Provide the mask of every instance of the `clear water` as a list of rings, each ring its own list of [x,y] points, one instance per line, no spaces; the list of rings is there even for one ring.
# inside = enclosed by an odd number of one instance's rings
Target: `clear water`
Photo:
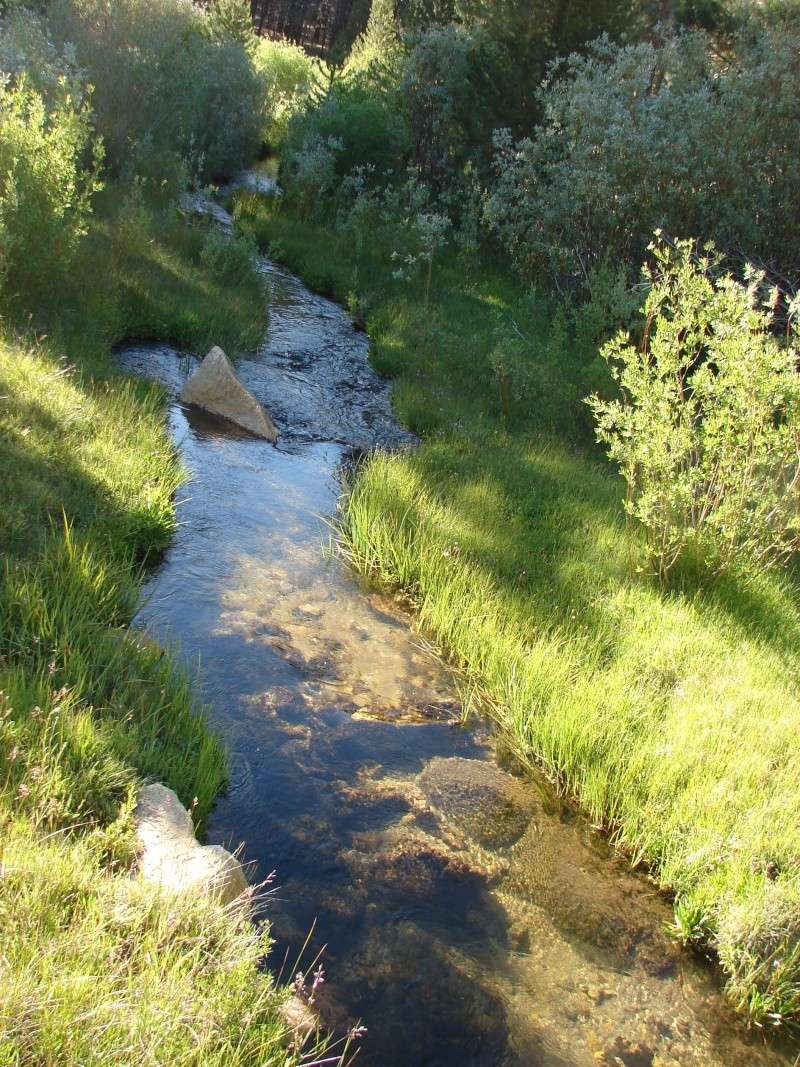
[[[323,947],[326,983],[318,1000],[325,1022],[340,1031],[362,1019],[368,1029],[358,1061],[364,1067],[550,1067],[786,1064],[793,1056],[745,1031],[724,1005],[709,967],[673,947],[663,932],[671,910],[649,883],[629,873],[595,834],[540,781],[521,780],[504,763],[486,730],[460,727],[455,683],[396,604],[365,588],[327,548],[327,518],[336,513],[341,474],[354,450],[411,443],[392,418],[386,385],[368,368],[368,342],[337,306],[309,292],[296,278],[265,260],[261,262],[270,313],[263,346],[236,371],[272,414],[282,434],[277,448],[246,436],[220,421],[172,404],[172,430],[192,479],[181,494],[179,534],[147,587],[139,621],[157,638],[178,643],[185,657],[199,664],[204,696],[232,754],[233,778],[210,823],[209,840],[243,848],[255,879],[278,872],[270,916],[276,941],[272,964],[290,973],[312,927],[302,967]],[[163,346],[131,346],[119,356],[125,368],[160,379],[176,395],[195,360]]]

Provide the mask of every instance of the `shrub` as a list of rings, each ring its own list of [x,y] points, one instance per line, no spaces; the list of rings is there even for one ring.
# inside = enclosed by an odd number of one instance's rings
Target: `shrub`
[[[390,262],[394,265],[391,274],[395,281],[408,282],[424,277],[423,294],[425,310],[429,311],[434,261],[452,238],[452,224],[448,215],[437,209],[438,205],[430,186],[420,180],[414,167],[408,169],[405,181],[381,185],[373,167],[357,167],[342,181],[337,190],[336,230],[355,260],[354,284],[358,282],[358,273],[365,251],[388,266]]]
[[[286,42],[259,39],[254,55],[254,63],[263,84],[266,102],[264,119],[263,138],[272,148],[279,148],[286,137],[292,117],[304,106],[317,80],[313,61],[300,47]]]
[[[301,217],[305,219],[309,217],[314,209],[318,209],[324,196],[331,191],[336,183],[336,165],[337,155],[342,152],[344,146],[340,139],[333,137],[324,138],[317,134],[311,134],[290,158],[290,168],[286,178],[290,193],[296,198]]]
[[[439,190],[451,185],[463,170],[474,147],[482,142],[482,100],[477,77],[481,58],[480,39],[455,26],[434,26],[416,36],[405,66],[400,87],[400,100],[407,114],[411,135],[411,157],[423,179]]]
[[[64,94],[48,109],[42,96],[22,78],[14,89],[0,82],[0,283],[26,300],[35,300],[49,288],[56,277],[67,270],[85,228],[93,194],[99,186],[97,170],[101,157],[100,146],[92,143],[88,101],[74,105],[68,93]],[[88,171],[83,165],[85,154],[92,151],[94,155],[94,168]]]
[[[94,99],[97,127],[107,146],[109,162],[114,173],[139,174],[157,178],[162,171],[172,178],[176,169],[169,156],[183,160],[202,179],[226,176],[250,160],[258,147],[263,123],[264,88],[245,44],[220,30],[213,19],[187,0],[124,0],[111,4],[104,0],[55,0],[50,17],[57,40],[73,42],[78,58],[96,89]]]
[[[612,262],[638,262],[655,228],[715,240],[720,247],[774,264],[787,272],[800,269],[796,220],[800,208],[800,112],[796,105],[796,87],[800,74],[797,30],[760,28],[745,31],[737,40],[735,58],[723,68],[713,56],[709,37],[700,31],[669,37],[660,47],[650,42],[621,47],[601,38],[584,58],[575,55],[553,67],[541,97],[546,117],[532,137],[517,141],[505,130],[495,137],[495,181],[486,200],[486,216],[526,277],[546,273],[562,285],[584,285],[592,267],[607,256]]]
[[[264,122],[265,90],[247,51],[236,41],[217,42],[197,42],[194,56],[187,51],[177,69],[171,72],[170,80],[178,82],[184,92],[179,99],[179,114],[173,127],[178,138],[183,138],[184,150],[198,162],[198,173],[202,179],[226,178],[251,162],[261,143]],[[169,93],[172,88],[168,83],[164,90]]]
[[[371,165],[380,173],[396,171],[408,153],[408,133],[404,120],[387,96],[376,94],[357,80],[344,79],[332,85],[322,100],[294,117],[290,124],[283,157],[290,160],[312,139],[341,141],[342,149],[337,153],[336,174],[341,178],[358,166]]]
[[[605,31],[616,41],[638,33],[649,23],[648,3],[629,0],[588,0],[579,4],[567,0],[402,0],[397,0],[396,7],[403,26],[422,32],[452,23],[479,45],[470,76],[479,110],[469,118],[472,124],[481,119],[481,143],[489,145],[491,130],[501,125],[511,127],[518,135],[531,129],[541,119],[541,103],[536,94],[552,59],[583,48]]]
[[[652,565],[662,579],[690,548],[699,563],[716,570],[738,563],[767,566],[786,559],[800,547],[800,377],[797,373],[799,349],[779,341],[771,331],[776,298],[764,296],[763,275],[753,272],[747,285],[714,273],[714,262],[708,255],[697,259],[692,241],[679,242],[673,247],[660,240],[652,246],[655,264],[647,271],[651,287],[645,303],[643,340],[637,348],[624,332],[603,348],[603,357],[612,364],[623,398],[605,403],[596,396],[588,400],[597,420],[597,435],[621,469],[627,485],[626,511],[644,526]]]
[[[620,330],[631,327],[641,309],[645,294],[640,286],[632,287],[629,283],[629,268],[623,264],[611,264],[607,258],[589,272],[586,285],[586,299],[582,301],[564,300],[563,310],[572,324],[575,343],[582,354],[599,362],[598,351],[600,346]]]
[[[45,21],[28,8],[20,8],[3,17],[0,35],[0,72],[6,76],[9,84],[16,84],[23,76],[30,87],[40,93],[48,106],[68,96],[77,107],[87,96],[86,74],[78,64],[74,48],[68,44],[59,49],[54,42]]]
[[[395,274],[396,278],[405,280],[422,264],[424,274],[424,310],[429,312],[434,261],[437,256],[446,246],[450,237],[451,223],[447,216],[437,212],[421,212],[411,222],[417,249],[416,253],[410,253],[404,256],[397,254],[403,265]]]
[[[253,261],[256,254],[255,241],[249,236],[230,233],[213,226],[206,232],[200,254],[200,264],[214,276],[224,278],[228,284],[234,285],[238,282],[245,286],[250,280],[253,273]]]

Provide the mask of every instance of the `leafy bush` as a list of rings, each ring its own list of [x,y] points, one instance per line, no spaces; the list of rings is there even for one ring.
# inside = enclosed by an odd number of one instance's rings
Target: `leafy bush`
[[[325,194],[330,193],[336,184],[336,167],[337,155],[344,151],[341,139],[333,137],[324,138],[318,134],[311,134],[290,158],[286,182],[291,195],[296,199],[301,218],[308,218],[314,209],[318,210]]]
[[[377,95],[357,80],[346,79],[333,84],[320,102],[314,103],[290,122],[283,158],[291,160],[306,144],[316,140],[341,142],[342,148],[337,154],[336,175],[341,178],[360,165],[371,165],[380,173],[396,171],[399,163],[405,159],[408,149],[408,132],[404,121],[389,97]]]
[[[610,381],[609,369],[599,354],[600,347],[620,330],[632,328],[640,312],[646,294],[641,286],[631,286],[629,282],[629,267],[624,264],[612,264],[606,259],[590,271],[587,281],[585,300],[565,300],[561,306],[561,311],[570,325],[574,343],[583,357],[591,361],[595,371],[599,370],[606,392]]]
[[[422,33],[452,23],[480,46],[471,73],[480,114],[470,117],[474,125],[479,116],[483,129],[479,140],[488,145],[492,129],[501,125],[510,127],[518,134],[529,130],[541,119],[541,103],[536,93],[553,58],[583,48],[605,31],[618,41],[641,31],[649,22],[648,4],[629,0],[593,0],[581,3],[547,0],[397,0],[397,10],[403,25]]]
[[[395,273],[397,280],[408,280],[421,265],[424,269],[424,308],[427,313],[430,308],[430,303],[434,261],[437,256],[446,246],[450,237],[451,223],[447,216],[437,212],[421,212],[411,221],[417,252],[405,254],[395,253],[395,257],[403,264]]]
[[[423,178],[437,189],[445,188],[457,180],[472,153],[481,143],[483,101],[478,73],[483,57],[480,39],[455,26],[433,26],[414,37],[400,85],[400,100],[408,117],[411,134],[411,158]]]
[[[15,84],[24,76],[29,86],[42,95],[48,105],[69,96],[76,106],[84,100],[87,94],[86,75],[77,62],[74,48],[69,43],[60,48],[54,43],[46,21],[28,8],[20,7],[4,17],[0,29],[0,74],[4,74],[10,84]]]
[[[253,262],[256,252],[255,240],[246,236],[227,232],[213,226],[206,233],[200,254],[200,264],[214,276],[223,277],[228,284],[233,285],[240,281],[243,286],[250,282],[253,272]]]
[[[620,467],[627,484],[626,511],[644,526],[652,564],[662,580],[687,550],[693,550],[697,561],[721,570],[738,561],[766,566],[786,559],[800,547],[800,377],[797,372],[800,349],[780,342],[771,331],[776,300],[774,294],[765,299],[762,274],[752,273],[748,286],[713,272],[714,262],[707,256],[697,259],[693,242],[684,240],[673,247],[662,241],[653,246],[654,266],[647,271],[651,287],[644,308],[644,336],[639,347],[624,332],[603,348],[603,356],[613,365],[623,398],[606,403],[595,396],[588,401],[597,419],[597,436]]]
[[[366,250],[373,260],[380,259],[384,267],[392,266],[391,274],[384,281],[412,282],[422,279],[423,302],[426,314],[430,308],[434,262],[453,239],[451,218],[440,209],[431,187],[419,178],[417,170],[410,166],[405,181],[382,185],[375,180],[374,168],[356,167],[342,182],[337,191],[338,208],[335,225],[340,241],[344,241],[355,260],[354,285],[359,283],[358,273]]]
[[[287,42],[259,39],[254,55],[254,63],[263,84],[266,101],[263,136],[265,141],[273,148],[280,147],[288,132],[291,119],[304,105],[317,81],[316,73],[313,61],[300,47]]]
[[[246,50],[235,41],[198,45],[194,56],[186,55],[183,60],[183,72],[173,72],[173,77],[181,78],[180,85],[189,87],[180,105],[182,115],[174,127],[179,137],[185,128],[189,132],[185,139],[186,151],[198,161],[201,178],[214,179],[227,177],[251,162],[261,144],[265,98],[264,87]]]
[[[115,173],[175,177],[176,167],[169,157],[183,161],[191,173],[205,179],[228,175],[250,160],[258,147],[263,124],[264,87],[245,44],[220,29],[214,19],[188,0],[125,0],[111,4],[104,0],[55,0],[50,17],[57,40],[71,42],[95,89],[94,101],[97,127],[107,146],[109,163]]]
[[[85,228],[92,196],[99,186],[96,174],[101,156],[99,145],[94,145],[94,170],[85,170],[83,164],[86,153],[91,151],[92,141],[88,101],[74,105],[69,94],[62,94],[48,110],[43,97],[22,78],[14,89],[0,82],[0,282],[25,300],[37,298],[51,285],[57,275],[66,272]]]
[[[800,269],[800,249],[795,221],[800,211],[800,116],[795,93],[800,75],[800,38],[796,29],[751,28],[737,40],[735,59],[720,68],[707,35],[699,31],[670,37],[660,46],[650,42],[621,47],[601,38],[585,57],[575,55],[553,67],[541,97],[546,119],[532,137],[516,142],[507,130],[495,137],[495,181],[486,200],[486,216],[526,276],[548,274],[560,284],[583,285],[594,265],[607,257],[613,262],[638,262],[654,229],[712,239],[721,247],[792,271]]]

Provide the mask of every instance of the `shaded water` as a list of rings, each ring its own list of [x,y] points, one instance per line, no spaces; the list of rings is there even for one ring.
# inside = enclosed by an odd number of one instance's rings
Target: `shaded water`
[[[276,448],[174,403],[171,427],[192,477],[179,507],[179,533],[147,589],[139,620],[157,639],[178,641],[186,657],[200,662],[204,696],[232,752],[233,781],[212,817],[208,838],[232,846],[242,841],[256,879],[277,870],[279,889],[270,909],[277,965],[287,952],[291,964],[315,924],[305,963],[324,945],[327,980],[319,1002],[327,1023],[341,1030],[361,1019],[369,1027],[358,1062],[367,1067],[562,1067],[566,1065],[773,1065],[792,1059],[748,1036],[724,1006],[708,969],[676,950],[661,931],[671,911],[648,883],[627,873],[583,822],[560,804],[545,782],[524,782],[503,768],[488,733],[460,728],[453,679],[419,639],[397,606],[363,587],[324,547],[340,489],[340,473],[353,449],[408,443],[391,416],[386,385],[368,368],[368,343],[338,306],[310,293],[294,276],[262,260],[270,317],[263,347],[236,367],[240,377],[271,413],[282,435]],[[176,394],[195,361],[164,346],[130,346],[119,357],[127,369],[161,379]]]

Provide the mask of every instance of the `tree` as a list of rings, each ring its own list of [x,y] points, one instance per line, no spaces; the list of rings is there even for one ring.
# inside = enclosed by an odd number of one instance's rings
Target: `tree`
[[[214,0],[208,9],[207,27],[211,37],[219,41],[234,41],[251,50],[255,44],[255,36],[251,11],[249,0]]]

